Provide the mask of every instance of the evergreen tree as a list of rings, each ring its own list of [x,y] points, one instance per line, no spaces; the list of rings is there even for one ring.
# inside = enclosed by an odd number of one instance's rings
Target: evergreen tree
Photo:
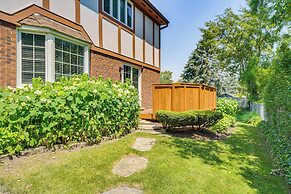
[[[182,81],[185,82],[192,83],[207,84],[210,82],[211,76],[209,61],[208,59],[209,57],[203,44],[201,40],[197,45],[196,49],[193,52],[184,68],[184,70],[181,76]]]

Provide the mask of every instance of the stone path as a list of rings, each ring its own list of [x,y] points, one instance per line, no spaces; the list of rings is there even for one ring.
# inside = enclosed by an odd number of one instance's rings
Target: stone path
[[[143,194],[143,191],[142,191],[138,189],[126,187],[118,187],[116,188],[111,190],[104,193],[102,194]]]
[[[130,155],[123,157],[112,170],[112,173],[119,176],[124,177],[128,177],[138,172],[143,170],[147,168],[148,161],[146,158],[137,156],[135,155]],[[155,139],[145,138],[137,138],[135,142],[132,147],[134,149],[139,151],[144,152],[151,150],[154,145],[155,145],[156,141]],[[103,193],[104,194],[143,194],[143,191],[135,188],[123,187],[118,187]]]
[[[156,141],[154,140],[156,139],[142,138],[137,138],[133,146],[132,147],[133,149],[144,152],[147,151],[151,150],[151,149],[154,145]]]
[[[146,168],[148,161],[146,158],[140,157],[133,155],[129,156],[126,156],[120,160],[120,162],[112,169],[113,174],[119,175],[117,176],[127,177]]]

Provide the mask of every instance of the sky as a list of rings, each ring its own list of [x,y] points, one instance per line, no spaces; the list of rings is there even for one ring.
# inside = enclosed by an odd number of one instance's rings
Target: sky
[[[151,0],[152,4],[159,9],[162,14],[170,21],[169,27],[163,30],[161,35],[162,45],[162,63],[161,65],[162,71],[169,70],[173,72],[173,77],[174,81],[178,81],[185,65],[190,55],[195,48],[196,45],[201,38],[201,34],[199,28],[204,27],[204,23],[210,20],[214,20],[216,16],[222,14],[226,8],[231,8],[235,11],[238,11],[241,7],[246,5],[245,0]]]

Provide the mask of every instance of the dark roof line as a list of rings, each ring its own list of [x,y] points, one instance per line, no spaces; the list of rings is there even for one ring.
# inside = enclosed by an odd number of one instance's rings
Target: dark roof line
[[[168,25],[170,23],[166,17],[152,4],[149,0],[143,0],[146,4],[158,14]]]

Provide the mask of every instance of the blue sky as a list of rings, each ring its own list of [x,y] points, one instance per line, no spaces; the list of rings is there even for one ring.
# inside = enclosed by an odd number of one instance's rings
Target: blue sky
[[[184,66],[188,59],[191,53],[194,49],[196,44],[201,37],[201,32],[200,34],[199,28],[204,27],[204,22],[214,19],[216,15],[222,14],[226,8],[231,8],[237,12],[241,7],[246,5],[245,0],[150,0],[166,17],[170,22],[169,27],[162,31],[162,71],[169,70],[173,72],[173,78],[176,82],[180,76]]]

